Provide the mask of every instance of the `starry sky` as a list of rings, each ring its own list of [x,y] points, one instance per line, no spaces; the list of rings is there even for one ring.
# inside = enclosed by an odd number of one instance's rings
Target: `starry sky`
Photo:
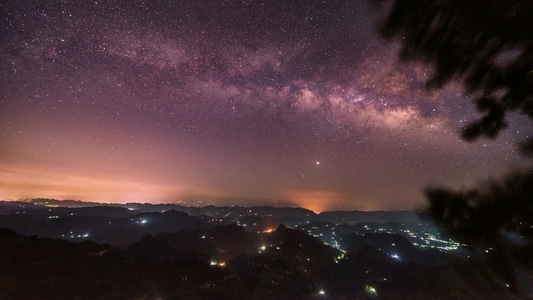
[[[398,56],[401,38],[385,41],[378,33],[378,26],[387,16],[387,5],[377,6],[371,1],[230,1],[206,0],[184,1],[5,1],[0,3],[0,199],[9,200],[36,197],[118,203],[128,202],[175,203],[194,205],[296,205],[318,211],[344,209],[373,210],[412,209],[424,204],[423,187],[438,185],[459,188],[528,164],[516,151],[516,143],[532,125],[519,116],[511,116],[509,128],[495,140],[481,139],[474,143],[463,142],[457,132],[479,115],[458,81],[430,93],[423,86],[432,73],[431,67],[417,62],[400,62]]]

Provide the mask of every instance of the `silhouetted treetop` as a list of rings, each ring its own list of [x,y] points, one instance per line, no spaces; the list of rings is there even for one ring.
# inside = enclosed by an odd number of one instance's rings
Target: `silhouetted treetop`
[[[384,36],[402,37],[401,59],[418,59],[435,67],[435,74],[427,83],[427,88],[439,88],[452,80],[459,80],[464,84],[466,92],[474,96],[478,110],[483,114],[481,118],[463,129],[462,135],[465,140],[473,140],[480,136],[494,137],[507,126],[506,112],[515,111],[525,114],[533,120],[533,1],[503,0],[478,1],[470,0],[396,0],[382,30]],[[533,150],[533,139],[521,145],[526,152]]]
[[[429,207],[428,211],[434,221],[445,228],[450,234],[459,239],[474,246],[487,247],[492,247],[506,239],[504,232],[512,232],[529,239],[533,239],[533,169],[509,174],[500,181],[494,180],[487,181],[474,188],[462,191],[452,191],[440,188],[430,188],[425,191],[429,202]]]
[[[517,290],[518,283],[514,266],[515,261],[526,266],[533,267],[531,252],[533,248],[533,169],[509,174],[500,181],[493,180],[482,183],[478,187],[462,191],[452,191],[441,188],[430,188],[426,190],[429,206],[426,212],[432,219],[436,223],[443,227],[453,237],[487,254],[491,266],[498,275],[502,277],[513,290]]]

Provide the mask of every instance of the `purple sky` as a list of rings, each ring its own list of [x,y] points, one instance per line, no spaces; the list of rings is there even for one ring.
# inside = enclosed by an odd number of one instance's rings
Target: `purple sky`
[[[424,90],[424,82],[433,72],[428,66],[398,61],[398,41],[383,41],[376,28],[386,16],[386,9],[372,6],[372,1],[3,1],[0,40],[0,199],[8,200],[35,197],[105,202],[177,202],[195,205],[298,205],[317,211],[339,209],[412,209],[424,204],[423,187],[435,184],[458,188],[529,163],[516,153],[516,141],[522,139],[530,123],[520,118],[512,118],[510,127],[495,141],[482,139],[474,143],[462,142],[457,131],[478,115],[458,82],[434,93]]]

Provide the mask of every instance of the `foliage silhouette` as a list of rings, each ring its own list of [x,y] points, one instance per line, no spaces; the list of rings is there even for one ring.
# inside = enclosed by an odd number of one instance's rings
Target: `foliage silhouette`
[[[428,89],[438,89],[452,81],[462,82],[467,94],[472,96],[481,115],[479,119],[462,129],[461,135],[464,140],[471,141],[481,137],[496,138],[501,131],[507,127],[507,116],[509,112],[518,112],[533,120],[533,1],[511,0],[507,1],[441,0],[428,1],[422,0],[396,0],[381,30],[383,37],[401,37],[402,45],[400,56],[401,60],[418,60],[434,67],[434,75],[426,84]],[[512,287],[516,287],[516,271],[513,265],[515,261],[531,266],[531,255],[517,255],[527,249],[532,249],[533,227],[533,169],[520,171],[505,177],[500,181],[490,180],[473,189],[462,191],[451,191],[444,188],[429,187],[425,192],[428,200],[426,212],[432,220],[443,227],[451,236],[480,250],[486,251],[491,265]],[[533,152],[533,133],[528,139],[519,143],[523,155],[530,156]],[[513,234],[523,237],[519,243],[512,239]]]
[[[512,232],[528,238],[533,238],[533,169],[526,172],[519,172],[508,175],[500,181],[492,180],[483,183],[477,188],[464,191],[451,191],[440,188],[430,188],[425,191],[429,202],[431,218],[438,224],[446,228],[448,232],[466,243],[483,247],[493,247],[503,239],[506,232]]]
[[[426,188],[426,194],[429,204],[427,212],[436,224],[441,226],[451,235],[462,242],[470,245],[486,254],[496,272],[513,288],[517,287],[515,264],[517,262],[524,266],[533,267],[531,253],[527,254],[533,247],[533,169],[528,171],[509,174],[500,181],[492,180],[480,184],[477,188],[464,191],[452,191],[441,188]]]
[[[482,136],[495,138],[501,130],[507,127],[506,116],[508,112],[514,111],[524,114],[533,120],[533,1],[513,0],[506,1],[442,0],[427,1],[423,0],[397,0],[382,28],[382,35],[389,37],[401,37],[403,42],[400,57],[405,60],[416,59],[432,65],[435,70],[434,76],[426,83],[429,89],[439,89],[452,80],[461,80],[467,93],[473,96],[478,109],[482,114],[481,118],[465,127],[460,134],[465,140],[470,141]],[[524,154],[533,152],[533,137],[520,144]]]

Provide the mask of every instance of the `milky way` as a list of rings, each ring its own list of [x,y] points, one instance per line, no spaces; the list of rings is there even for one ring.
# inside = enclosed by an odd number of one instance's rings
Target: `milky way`
[[[472,144],[461,141],[458,134],[460,128],[476,118],[477,113],[458,83],[430,92],[424,89],[424,83],[433,74],[429,66],[398,61],[399,41],[384,41],[377,32],[377,25],[386,17],[387,9],[365,1],[2,1],[0,130],[0,198],[8,200],[30,197],[47,197],[105,202],[179,202],[194,205],[298,205],[319,211],[327,209],[412,209],[424,203],[422,191],[425,186],[435,184],[460,187],[526,164],[515,152],[515,141],[520,139],[527,123],[519,118],[513,119],[510,128],[496,140],[482,140]]]

